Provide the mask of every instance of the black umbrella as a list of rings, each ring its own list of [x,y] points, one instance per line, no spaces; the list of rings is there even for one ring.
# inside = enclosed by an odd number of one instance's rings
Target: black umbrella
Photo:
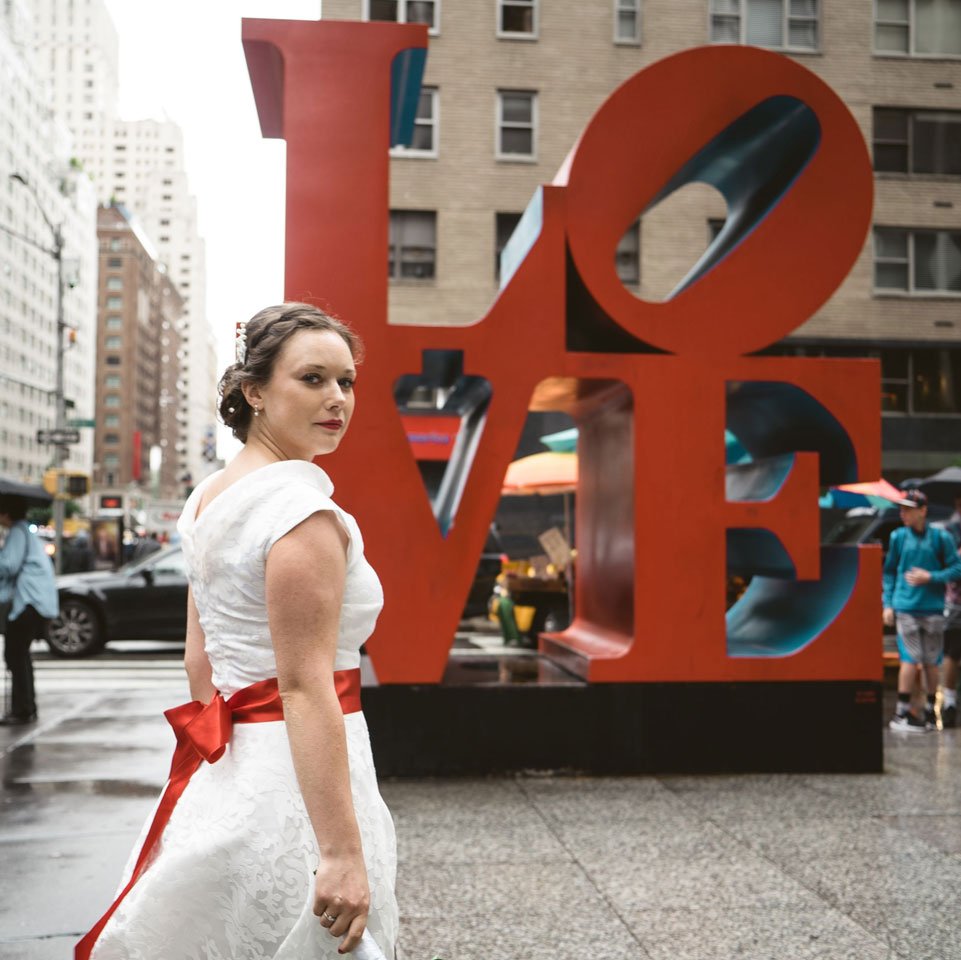
[[[918,482],[918,488],[924,492],[931,501],[947,506],[953,506],[956,498],[961,497],[961,467],[950,466]]]
[[[45,506],[51,503],[54,497],[40,486],[25,484],[0,477],[0,496],[11,496],[24,499],[28,507],[39,506]]]

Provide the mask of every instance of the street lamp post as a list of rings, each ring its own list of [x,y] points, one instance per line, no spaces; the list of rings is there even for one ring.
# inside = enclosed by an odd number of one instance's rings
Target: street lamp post
[[[64,280],[63,257],[64,240],[62,225],[53,223],[47,214],[33,185],[21,173],[10,173],[9,177],[24,186],[32,196],[53,237],[53,247],[48,247],[19,234],[20,239],[48,254],[54,259],[57,269],[57,317],[56,321],[57,341],[56,347],[55,416],[55,429],[60,437],[66,426],[66,408],[64,388],[64,333],[65,329],[64,308]],[[55,569],[57,574],[62,573],[63,557],[63,533],[65,510],[65,502],[59,495],[54,498],[53,510],[55,533]],[[55,443],[54,448],[54,466],[59,472],[69,453],[69,447],[63,443]]]

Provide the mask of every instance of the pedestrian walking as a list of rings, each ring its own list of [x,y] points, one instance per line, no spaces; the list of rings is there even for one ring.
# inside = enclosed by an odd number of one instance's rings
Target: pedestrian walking
[[[948,582],[961,578],[961,561],[951,535],[927,523],[927,497],[920,490],[909,490],[899,502],[902,527],[892,533],[883,569],[883,617],[886,625],[896,625],[900,664],[896,715],[890,722],[891,729],[914,732],[937,729],[937,721],[935,708],[940,666],[943,658],[945,589]],[[911,710],[911,696],[920,671],[923,675],[927,699],[923,720]]]
[[[0,601],[6,611],[4,630],[4,659],[11,676],[11,701],[9,707],[0,719],[0,726],[17,726],[36,722],[37,715],[31,647],[34,640],[45,637],[50,619],[59,614],[58,596],[53,566],[39,537],[32,533],[25,518],[27,507],[24,498],[4,494],[0,499],[0,524],[9,529],[0,556]]]
[[[377,948],[392,959],[398,924],[394,827],[378,790],[360,697],[360,647],[371,633],[383,602],[380,582],[365,558],[357,522],[331,499],[334,485],[313,459],[337,449],[351,421],[360,341],[348,327],[310,305],[291,303],[264,309],[238,330],[237,358],[220,380],[220,414],[245,447],[227,467],[201,481],[187,500],[179,524],[189,581],[185,665],[194,702],[166,712],[178,738],[169,782],[140,848],[131,856],[118,899],[78,946],[75,957],[99,960],[208,959],[331,960],[358,947],[357,956]]]

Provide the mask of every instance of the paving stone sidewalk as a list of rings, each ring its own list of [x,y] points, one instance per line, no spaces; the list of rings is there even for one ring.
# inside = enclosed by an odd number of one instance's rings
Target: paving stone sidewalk
[[[887,772],[882,775],[685,776],[599,779],[535,776],[473,780],[388,781],[381,785],[398,827],[402,924],[400,960],[617,960],[848,960],[961,960],[961,734],[960,730],[920,735],[885,734]],[[7,960],[49,960],[72,957],[72,944],[108,903],[125,858],[160,788],[169,762],[171,739],[160,710],[183,700],[183,689],[172,679],[153,689],[41,690],[41,725],[28,733],[0,730],[3,782],[0,811],[0,956]]]

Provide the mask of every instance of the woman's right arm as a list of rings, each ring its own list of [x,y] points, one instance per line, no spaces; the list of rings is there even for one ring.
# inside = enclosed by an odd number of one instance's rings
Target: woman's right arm
[[[347,534],[333,512],[319,510],[274,543],[266,560],[266,595],[269,626],[274,647],[279,686],[295,769],[321,855],[315,882],[314,913],[338,918],[328,929],[336,937],[345,936],[340,952],[353,951],[363,933],[369,908],[369,889],[360,836],[352,802],[343,714],[334,685],[333,673],[346,572]]]

